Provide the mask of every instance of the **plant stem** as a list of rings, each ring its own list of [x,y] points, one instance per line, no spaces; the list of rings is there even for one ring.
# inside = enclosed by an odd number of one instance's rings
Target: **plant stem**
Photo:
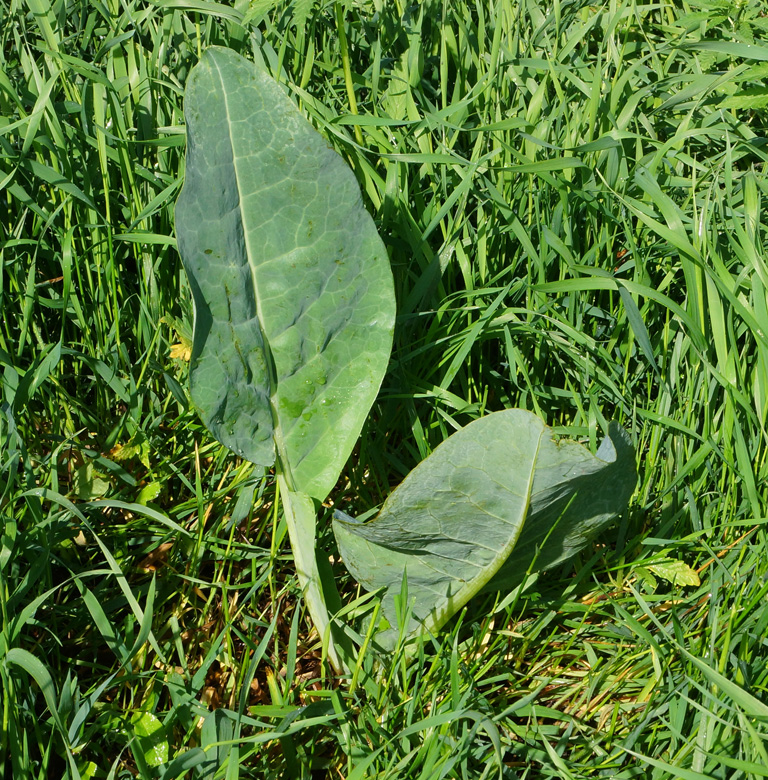
[[[290,491],[285,475],[278,473],[277,478],[299,583],[312,620],[324,644],[327,642],[328,659],[336,672],[343,673],[346,668],[333,637],[331,622],[322,588],[321,579],[316,557],[316,515],[313,501],[308,495]]]

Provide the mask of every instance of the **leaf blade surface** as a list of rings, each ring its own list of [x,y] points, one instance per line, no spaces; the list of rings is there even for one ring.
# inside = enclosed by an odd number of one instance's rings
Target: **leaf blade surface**
[[[309,124],[277,83],[258,67],[227,49],[210,47],[189,77],[185,97],[188,143],[186,179],[175,210],[179,248],[191,284],[195,308],[195,325],[190,371],[191,394],[206,425],[220,441],[250,461],[269,467],[278,455],[293,488],[321,501],[328,494],[353,446],[380,385],[388,361],[394,321],[394,291],[386,251],[362,202],[356,180],[344,161]]]
[[[555,441],[550,434],[544,439],[534,484],[530,512],[516,546],[487,589],[497,590],[511,589],[521,583],[528,570],[545,571],[565,562],[581,550],[625,509],[637,482],[635,452],[628,435],[618,424],[611,422],[607,436],[593,456],[584,446],[572,441]]]

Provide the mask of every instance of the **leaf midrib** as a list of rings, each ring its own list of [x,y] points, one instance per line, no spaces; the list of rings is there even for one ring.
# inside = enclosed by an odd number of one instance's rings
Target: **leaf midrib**
[[[423,622],[426,629],[434,633],[471,598],[496,575],[515,547],[524,527],[530,506],[534,479],[542,440],[548,430],[542,426],[537,439],[535,451],[533,455],[528,481],[525,492],[525,502],[522,512],[522,519],[516,531],[502,548],[491,564],[483,568],[479,574],[469,580],[454,594],[433,609]]]
[[[268,373],[269,389],[269,402],[273,428],[272,435],[278,467],[285,477],[290,489],[295,490],[294,482],[286,453],[284,439],[275,402],[278,386],[276,365],[272,353],[271,346],[264,328],[264,317],[257,279],[257,268],[251,259],[253,255],[251,244],[249,227],[244,208],[239,170],[239,157],[237,156],[233,137],[228,95],[221,69],[215,57],[212,61],[216,68],[222,91],[226,115],[227,131],[232,157],[234,174],[238,197],[238,211],[242,225],[247,264],[250,270],[258,325],[264,350]]]

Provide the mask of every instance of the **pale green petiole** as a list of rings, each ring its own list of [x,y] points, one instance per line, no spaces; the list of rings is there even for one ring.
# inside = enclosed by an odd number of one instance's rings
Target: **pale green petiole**
[[[316,516],[314,504],[311,498],[304,494],[291,491],[284,475],[278,474],[277,479],[291,546],[294,556],[297,577],[306,604],[313,622],[327,651],[327,656],[334,669],[339,672],[344,671],[345,666],[334,642],[331,627],[331,620],[323,593],[316,555]]]

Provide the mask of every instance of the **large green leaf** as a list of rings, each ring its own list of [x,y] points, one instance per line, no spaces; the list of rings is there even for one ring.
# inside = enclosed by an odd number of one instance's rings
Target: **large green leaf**
[[[184,97],[188,147],[184,187],[176,207],[177,242],[193,291],[195,318],[190,377],[192,397],[205,423],[217,439],[250,461],[269,467],[277,456],[291,488],[322,501],[337,479],[378,391],[389,358],[395,309],[393,286],[386,251],[364,206],[356,180],[347,165],[303,117],[279,85],[257,66],[227,49],[211,47],[189,76]]]
[[[624,431],[613,424],[596,457],[580,444],[555,441],[544,423],[528,411],[514,409],[487,415],[451,436],[409,474],[387,500],[376,518],[364,524],[337,512],[333,526],[343,559],[353,576],[368,590],[384,588],[383,613],[393,627],[396,623],[395,597],[401,593],[404,571],[412,613],[408,632],[436,631],[473,596],[486,586],[509,586],[520,581],[534,561],[536,570],[551,567],[571,556],[624,508],[636,484],[634,452]],[[381,637],[385,645],[394,638],[392,632]]]

